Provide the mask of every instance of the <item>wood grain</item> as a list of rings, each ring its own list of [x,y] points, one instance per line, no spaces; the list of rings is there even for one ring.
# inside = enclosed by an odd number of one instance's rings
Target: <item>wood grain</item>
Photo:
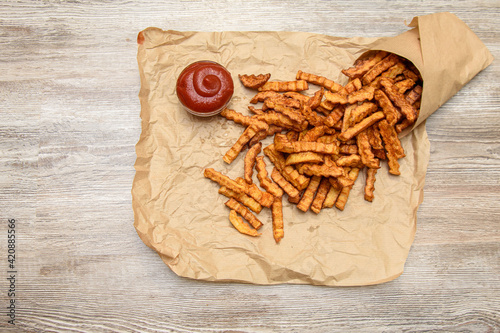
[[[0,307],[7,307],[6,219],[15,218],[17,239],[16,328],[8,324],[4,309],[0,321],[1,331],[54,332],[213,332],[451,331],[500,332],[499,224],[500,216],[500,65],[496,60],[426,121],[431,147],[431,158],[426,179],[425,198],[418,212],[417,235],[402,276],[386,284],[357,288],[331,288],[302,285],[259,286],[229,283],[210,283],[178,278],[139,238],[134,230],[130,191],[134,174],[135,146],[140,134],[139,81],[136,58],[136,33],[150,26],[178,30],[218,31],[237,30],[285,30],[313,32],[346,37],[358,36],[375,37],[396,35],[406,30],[403,22],[415,16],[449,10],[467,23],[498,60],[500,56],[500,4],[496,1],[347,1],[325,2],[299,1],[121,1],[5,1],[0,2],[0,187]]]

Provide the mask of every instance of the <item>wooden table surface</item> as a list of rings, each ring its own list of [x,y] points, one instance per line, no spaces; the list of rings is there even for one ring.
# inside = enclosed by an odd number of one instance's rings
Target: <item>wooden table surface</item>
[[[5,0],[0,3],[0,303],[0,331],[55,332],[209,332],[456,331],[500,332],[499,224],[500,218],[500,68],[498,60],[476,77],[427,120],[431,151],[423,202],[419,209],[416,236],[402,275],[394,281],[375,286],[334,288],[303,285],[260,286],[234,283],[208,283],[177,277],[139,238],[133,226],[131,187],[134,175],[135,145],[141,132],[136,34],[150,25],[164,29],[208,31],[241,30],[281,30],[302,31],[346,37],[361,36],[372,37],[393,36],[407,30],[404,24],[415,16],[450,10],[466,23],[488,47],[496,59],[500,58],[500,4],[498,0],[438,1],[217,1],[54,1]],[[15,261],[8,263],[10,223],[15,218]],[[15,326],[8,323],[11,300],[15,299]],[[13,287],[16,295],[8,295]]]

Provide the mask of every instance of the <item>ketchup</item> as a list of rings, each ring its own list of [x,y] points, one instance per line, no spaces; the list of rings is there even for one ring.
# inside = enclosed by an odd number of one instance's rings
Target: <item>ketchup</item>
[[[178,78],[176,87],[177,95],[180,101],[190,113],[202,116],[209,116],[219,113],[227,104],[233,95],[234,87],[232,78],[230,73],[221,65],[211,61],[200,61],[191,64],[183,70]]]

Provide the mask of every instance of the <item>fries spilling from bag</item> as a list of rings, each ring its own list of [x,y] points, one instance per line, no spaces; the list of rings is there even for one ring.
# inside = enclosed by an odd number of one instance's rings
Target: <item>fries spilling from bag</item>
[[[226,205],[230,210],[230,221],[240,233],[256,237],[262,235],[257,231],[263,224],[250,210],[258,214],[263,207],[270,208],[272,213],[273,235],[277,244],[284,236],[283,206],[282,201],[285,196],[303,212],[310,210],[318,214],[324,209],[334,208],[344,210],[351,190],[360,173],[365,172],[364,199],[369,202],[374,201],[376,174],[382,162],[387,161],[389,173],[395,176],[400,175],[399,160],[406,155],[397,134],[406,128],[412,126],[418,117],[422,90],[422,80],[419,72],[409,61],[394,54],[383,51],[374,51],[370,56],[358,61],[350,68],[341,71],[349,79],[345,87],[316,73],[297,72],[296,81],[270,81],[270,75],[239,75],[245,87],[256,91],[252,104],[262,103],[262,109],[250,104],[251,116],[228,108],[220,114],[225,118],[245,127],[243,133],[222,159],[230,165],[247,148],[244,158],[245,166],[241,173],[242,177],[234,180],[212,169],[206,169],[203,175],[221,185],[220,193],[230,198]],[[274,135],[273,142],[264,147],[261,140]],[[272,162],[272,172],[269,176],[265,165]],[[252,179],[255,169],[257,182]],[[318,88],[312,93],[312,87]]]

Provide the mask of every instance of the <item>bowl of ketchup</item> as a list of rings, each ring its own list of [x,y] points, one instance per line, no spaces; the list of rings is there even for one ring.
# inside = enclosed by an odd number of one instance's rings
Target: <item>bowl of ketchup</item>
[[[231,75],[227,69],[221,65],[213,61],[203,60],[188,65],[181,73],[178,78],[176,86],[176,92],[179,100],[185,109],[193,115],[205,117],[215,115],[221,112],[227,105],[231,99],[234,91],[233,81]]]

